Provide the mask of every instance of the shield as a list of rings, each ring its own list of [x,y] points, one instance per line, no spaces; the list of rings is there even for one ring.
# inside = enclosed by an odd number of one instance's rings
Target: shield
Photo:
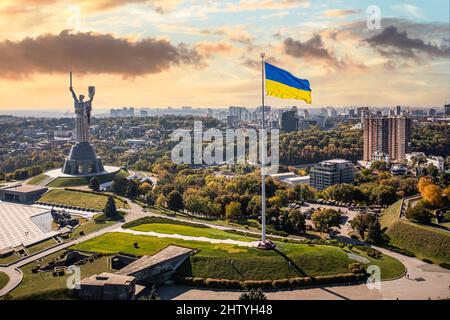
[[[89,97],[92,99],[94,97],[95,93],[95,86],[90,86],[88,87],[89,93]]]

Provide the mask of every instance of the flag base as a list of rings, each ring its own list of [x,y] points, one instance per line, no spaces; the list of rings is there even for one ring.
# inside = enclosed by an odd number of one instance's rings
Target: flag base
[[[275,243],[274,243],[270,240],[263,241],[261,241],[257,242],[255,246],[257,249],[266,250],[271,250],[275,248],[276,247]]]

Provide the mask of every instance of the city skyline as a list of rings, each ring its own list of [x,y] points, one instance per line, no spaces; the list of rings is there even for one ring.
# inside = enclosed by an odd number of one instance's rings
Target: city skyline
[[[449,101],[449,67],[448,4],[434,0],[426,4],[416,1],[377,1],[381,12],[381,30],[367,30],[367,8],[374,3],[367,1],[248,0],[234,1],[210,1],[206,4],[195,0],[151,1],[103,1],[76,0],[69,2],[57,0],[3,1],[0,7],[0,93],[2,97],[0,111],[34,109],[70,110],[71,100],[64,90],[68,90],[68,73],[71,69],[76,77],[75,88],[80,94],[90,85],[97,86],[96,106],[100,110],[122,106],[147,107],[183,106],[204,107],[226,107],[230,105],[257,106],[260,98],[259,52],[264,51],[271,62],[311,81],[313,101],[312,107],[357,105],[390,106],[442,106]],[[267,104],[276,107],[291,105],[307,106],[290,100],[282,101],[268,97]]]

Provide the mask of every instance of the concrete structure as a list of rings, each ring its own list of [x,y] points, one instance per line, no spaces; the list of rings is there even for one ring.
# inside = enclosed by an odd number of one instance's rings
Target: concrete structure
[[[137,282],[154,283],[161,283],[167,281],[172,277],[176,270],[190,255],[194,253],[194,249],[177,246],[173,245],[169,245],[157,253],[151,256],[144,256],[128,265],[117,272],[117,274],[135,277]]]
[[[372,117],[364,118],[364,156],[363,160],[368,161],[374,160],[374,156],[378,154],[387,154],[390,161],[400,161],[404,159],[406,154],[409,150],[409,146],[411,134],[411,119],[406,117],[380,117]]]
[[[37,186],[31,185],[14,185],[16,186],[11,186],[0,189],[0,201],[16,202],[24,204],[28,204],[33,202],[45,193],[48,189],[44,187]]]
[[[267,176],[271,177],[270,178],[278,180],[278,181],[286,183],[292,185],[305,184],[309,184],[310,176],[300,176],[292,172],[288,172],[286,173],[271,174]]]
[[[16,204],[4,202],[0,202],[0,251],[4,252],[13,250],[14,248],[22,245],[27,246],[43,241],[59,234],[60,232],[56,231],[52,231],[52,223],[51,210],[38,208],[26,205]]]
[[[79,295],[81,299],[90,300],[132,300],[135,298],[136,282],[135,277],[115,274],[106,272],[98,275],[94,275],[88,278],[83,279],[80,283]]]
[[[318,165],[314,166],[310,171],[310,186],[311,186],[319,190],[322,190],[333,185],[343,183],[352,183],[354,179],[354,165],[350,161],[338,159],[323,161]]]

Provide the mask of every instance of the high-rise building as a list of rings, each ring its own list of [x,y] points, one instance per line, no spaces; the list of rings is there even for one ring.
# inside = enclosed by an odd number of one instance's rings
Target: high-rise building
[[[352,183],[354,180],[354,165],[350,161],[339,159],[335,159],[333,160],[323,161],[318,165],[314,166],[310,171],[310,186],[311,186],[318,190],[323,190],[331,186],[336,184],[347,183]]]
[[[448,104],[444,106],[444,112],[445,116],[450,116],[450,104]]]
[[[299,120],[297,114],[297,110],[291,110],[287,111],[284,111],[281,116],[281,130],[287,132],[297,131],[298,129]]]
[[[374,155],[386,154],[391,161],[399,161],[405,159],[405,155],[409,150],[409,145],[411,133],[411,119],[406,117],[400,117],[370,117],[364,119],[364,152],[363,159],[366,161],[374,160]]]

